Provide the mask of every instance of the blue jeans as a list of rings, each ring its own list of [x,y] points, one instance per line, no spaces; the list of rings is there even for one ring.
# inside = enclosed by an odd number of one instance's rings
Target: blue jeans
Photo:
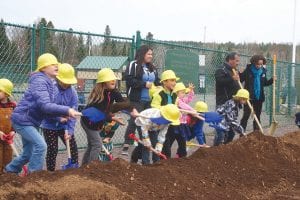
[[[220,130],[216,130],[216,132],[214,140],[214,146],[219,146],[217,145],[223,144],[224,139],[226,131]]]
[[[12,123],[14,129],[17,133],[21,135],[22,139],[23,147],[23,152],[11,162],[6,166],[5,171],[13,173],[17,173],[21,172],[23,166],[27,163],[28,163],[28,173],[32,172],[42,170],[45,159],[46,151],[47,147],[46,143],[44,139],[38,131],[37,127],[31,126],[24,126],[14,123]]]

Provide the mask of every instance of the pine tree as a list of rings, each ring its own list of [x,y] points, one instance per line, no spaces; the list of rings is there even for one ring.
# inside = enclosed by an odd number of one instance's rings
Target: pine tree
[[[118,56],[118,54],[116,42],[115,40],[112,40],[111,45],[111,50],[112,48],[111,55],[112,56]]]
[[[78,42],[76,50],[76,59],[80,62],[86,57],[87,51],[87,50],[84,44],[83,36],[81,35],[79,35],[78,40]]]
[[[6,27],[5,27],[3,19],[1,19],[0,28],[0,59],[1,69],[3,69],[2,65],[5,64],[9,63],[9,57],[10,41],[6,33]]]
[[[111,41],[110,37],[107,36],[111,36],[111,31],[109,25],[106,25],[105,31],[104,33],[105,37],[104,35],[104,40],[102,49],[102,53],[104,56],[108,56],[111,55],[112,52]]]
[[[124,56],[128,56],[127,47],[126,46],[126,42],[123,46],[122,51],[121,49],[120,55]]]

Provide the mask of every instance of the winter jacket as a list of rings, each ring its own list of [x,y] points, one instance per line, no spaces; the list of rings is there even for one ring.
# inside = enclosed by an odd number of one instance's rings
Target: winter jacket
[[[137,70],[138,67],[143,68],[143,66],[136,63],[136,61],[131,61],[133,62],[130,62],[126,69],[125,74],[126,85],[127,91],[127,95],[131,102],[132,101],[139,102],[141,99],[141,94],[142,88],[145,88],[146,84],[142,79],[144,71],[145,70]],[[157,71],[155,69],[155,73],[156,79],[155,77],[154,85],[158,86],[160,84]]]
[[[224,118],[219,125],[221,127],[228,132],[230,128],[231,128],[238,133],[244,133],[244,131],[243,127],[239,124],[238,119],[238,112],[240,104],[235,101],[232,99],[227,101],[222,105],[218,107],[216,111],[220,114],[224,116]]]
[[[78,109],[78,98],[77,91],[73,88],[75,87],[70,87],[66,89],[61,88],[58,83],[56,85],[58,89],[58,93],[55,99],[55,103],[59,105],[64,105],[72,108],[76,110]],[[70,135],[74,134],[74,130],[76,122],[76,119],[72,118],[68,119],[69,120],[65,123],[60,123],[61,117],[56,117],[54,118],[47,118],[42,121],[41,127],[47,129],[54,130],[58,130],[67,129]]]
[[[177,94],[175,93],[169,92],[164,89],[165,90],[159,91],[161,92],[154,93],[153,98],[151,103],[151,107],[156,108],[160,108],[160,107],[168,104],[168,94],[166,93],[170,93],[172,102],[172,104],[177,104]]]
[[[83,122],[86,127],[92,130],[101,130],[104,123],[107,122],[111,122],[112,120],[112,116],[110,113],[110,106],[115,102],[123,102],[125,101],[122,96],[120,92],[118,90],[114,89],[115,90],[104,90],[104,98],[102,102],[98,103],[95,103],[89,104],[84,108],[94,107],[98,109],[106,114],[106,119],[97,123],[94,123],[90,121],[87,117],[81,117],[82,122]]]
[[[232,98],[232,96],[236,94],[236,93],[240,88],[237,81],[236,81],[232,78],[233,74],[231,66],[230,66],[226,63],[224,63],[222,67],[221,65],[220,69],[217,69],[215,73],[216,85],[216,107],[221,105],[225,103],[227,101]]]
[[[248,90],[250,94],[250,99],[254,100],[255,99],[254,94],[254,76],[251,70],[251,64],[248,64],[244,72],[240,73],[240,80],[241,82],[245,82],[244,87],[244,88]],[[262,68],[263,71],[261,75],[260,82],[261,80],[260,89],[260,101],[265,101],[264,87],[267,86],[272,85],[273,83],[273,78],[272,78],[268,80],[266,76],[267,70],[264,68]]]
[[[68,114],[69,107],[55,104],[55,97],[58,91],[57,87],[54,85],[53,80],[48,77],[47,75],[42,72],[38,72],[32,74],[29,80],[28,88],[25,92],[22,98],[12,114],[11,118],[14,123],[25,126],[39,126],[44,118],[48,117],[67,116]]]
[[[181,109],[193,111],[197,112],[189,105],[187,104],[189,103],[193,100],[194,96],[194,92],[192,89],[187,96],[183,98],[179,98],[178,96],[177,101],[178,107]],[[182,113],[180,119],[180,123],[183,124],[187,124],[187,120],[188,116],[187,114]]]

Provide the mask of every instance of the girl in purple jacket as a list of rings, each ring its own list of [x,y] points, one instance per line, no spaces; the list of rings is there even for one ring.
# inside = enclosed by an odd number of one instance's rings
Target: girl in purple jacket
[[[5,171],[12,173],[17,173],[21,172],[23,166],[28,162],[28,173],[32,172],[42,170],[47,146],[44,139],[38,131],[39,126],[44,118],[49,117],[68,116],[74,118],[82,114],[67,106],[58,105],[54,103],[55,99],[55,95],[57,92],[57,88],[53,83],[54,79],[58,73],[58,61],[54,55],[47,53],[42,55],[38,59],[38,66],[36,72],[32,74],[29,80],[28,87],[19,103],[11,116],[12,124],[16,132],[21,135],[23,146],[23,151],[21,155],[17,157],[10,163],[6,166]]]
[[[76,119],[65,116],[60,117],[53,117],[44,119],[41,126],[43,129],[43,133],[47,146],[46,163],[48,171],[55,171],[56,159],[58,152],[58,138],[60,137],[65,145],[67,140],[69,140],[70,144],[71,160],[72,164],[78,165],[78,151],[77,146],[74,135],[74,131],[76,122]],[[58,74],[56,78],[57,82],[58,94],[57,93],[55,103],[61,105],[68,106],[77,110],[78,104],[78,96],[76,90],[72,86],[72,84],[76,84],[77,82],[74,69],[70,64],[64,63],[59,66]]]

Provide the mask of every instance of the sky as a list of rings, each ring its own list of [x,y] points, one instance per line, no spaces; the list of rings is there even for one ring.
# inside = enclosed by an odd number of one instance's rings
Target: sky
[[[293,43],[294,0],[85,0],[83,1],[73,0],[0,0],[0,18],[7,22],[25,25],[31,24],[39,18],[44,17],[48,20],[51,20],[56,28],[65,29],[74,28],[72,30],[95,33],[104,33],[106,24],[110,26],[112,34],[116,36],[132,37],[137,30],[141,31],[142,37],[146,36],[149,31],[153,34],[155,39],[164,40],[174,40],[197,41],[216,42],[260,42]],[[297,4],[296,8],[297,12],[296,23],[296,43],[300,44],[300,0],[296,0]]]

